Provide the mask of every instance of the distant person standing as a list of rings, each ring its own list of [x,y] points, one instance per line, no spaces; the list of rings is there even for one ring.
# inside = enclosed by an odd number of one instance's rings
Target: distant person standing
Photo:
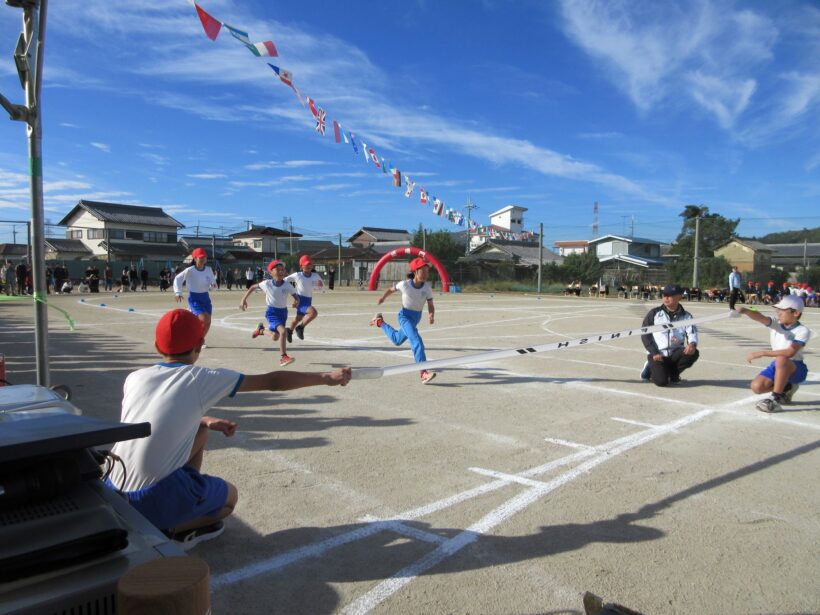
[[[146,292],[148,289],[149,271],[144,267],[140,270],[141,290]]]
[[[13,265],[7,260],[3,269],[4,280],[5,284],[6,295],[11,296],[16,295],[16,273]]]
[[[18,293],[22,295],[26,294],[26,277],[27,269],[25,261],[23,259],[17,266],[15,270],[16,274]]]
[[[330,265],[328,272],[328,285],[330,290],[333,290],[334,288],[336,272],[335,266]]]
[[[734,310],[737,301],[741,292],[741,282],[742,284],[741,276],[736,265],[733,265],[728,278],[728,285],[730,293],[729,304],[730,310]]]
[[[211,322],[212,306],[208,290],[215,286],[215,278],[212,268],[207,265],[207,251],[202,248],[196,248],[191,253],[194,263],[176,275],[173,281],[173,287],[176,302],[181,302],[183,294],[182,285],[186,284],[188,291],[188,300],[190,311],[202,321],[204,327],[203,336],[207,335]]]
[[[113,272],[110,264],[107,264],[105,268],[103,273],[104,277],[104,291],[112,291],[113,287]]]
[[[254,271],[250,266],[245,270],[246,289],[250,288],[254,283]]]

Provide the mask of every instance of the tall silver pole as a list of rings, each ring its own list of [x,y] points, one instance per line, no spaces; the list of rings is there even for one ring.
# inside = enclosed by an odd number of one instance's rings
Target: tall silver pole
[[[537,292],[540,296],[542,289],[542,277],[543,255],[543,223],[539,223],[539,262],[538,267],[537,288]]]
[[[693,272],[693,288],[699,288],[698,281],[698,272],[699,250],[699,229],[700,215],[699,213],[695,220],[695,237]]]

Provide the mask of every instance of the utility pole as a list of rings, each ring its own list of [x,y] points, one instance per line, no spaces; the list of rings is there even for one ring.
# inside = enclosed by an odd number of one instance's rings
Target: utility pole
[[[292,256],[293,252],[293,248],[292,225],[292,218],[288,216],[283,217],[283,226],[286,226],[288,228],[289,236],[289,252]]]
[[[693,272],[693,280],[692,284],[693,288],[699,288],[698,281],[699,241],[699,224],[701,217],[700,211],[695,219],[695,236]]]
[[[540,296],[542,289],[542,277],[543,255],[543,223],[539,223],[539,263],[538,267],[537,288],[537,292]]]
[[[47,0],[5,0],[8,6],[23,9],[23,31],[18,39],[14,59],[21,85],[25,93],[25,105],[14,105],[0,93],[0,104],[9,114],[10,120],[26,122],[27,127],[31,197],[31,220],[29,230],[32,246],[30,257],[34,289],[35,348],[37,375],[37,385],[46,386],[50,384],[47,341],[48,327],[46,304],[46,290],[44,231],[41,101],[41,93],[45,30],[47,9]]]
[[[469,254],[470,250],[471,240],[471,224],[470,226],[471,218],[471,213],[472,209],[476,209],[478,206],[473,203],[468,194],[468,201],[464,208],[467,209],[467,244],[465,254]]]
[[[342,235],[340,232],[338,235],[338,240],[337,265],[337,270],[338,280],[341,288],[342,264],[342,259],[341,255],[342,245]]]

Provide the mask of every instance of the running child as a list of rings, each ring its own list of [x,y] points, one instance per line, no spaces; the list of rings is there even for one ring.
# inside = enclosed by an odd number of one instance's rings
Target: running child
[[[313,263],[308,255],[303,255],[299,260],[301,271],[288,275],[285,279],[295,287],[299,296],[299,301],[294,319],[287,330],[288,342],[292,342],[292,334],[294,330],[300,340],[304,340],[304,328],[318,316],[318,312],[312,305],[312,293],[315,288],[323,288],[324,284],[319,274],[313,271]]]
[[[744,307],[735,307],[737,311],[770,328],[770,341],[772,350],[751,352],[746,358],[749,363],[758,358],[765,357],[773,357],[773,361],[751,381],[751,390],[758,394],[771,392],[771,396],[758,402],[755,407],[762,412],[778,412],[782,410],[781,403],[790,403],[800,384],[806,380],[808,370],[803,360],[803,351],[811,336],[811,330],[799,322],[804,306],[802,298],[792,295],[785,295],[774,307],[776,311],[776,320]]]
[[[410,262],[411,276],[407,279],[397,283],[392,287],[387,289],[377,302],[380,306],[387,297],[399,290],[402,296],[402,308],[398,313],[399,330],[395,329],[384,321],[381,313],[377,313],[370,321],[370,325],[380,327],[388,338],[397,346],[401,345],[405,340],[409,340],[416,362],[421,363],[427,360],[423,341],[417,330],[417,326],[421,320],[423,307],[426,300],[429,317],[429,323],[433,325],[435,312],[432,289],[427,280],[429,276],[429,265],[421,258],[416,258]],[[437,375],[427,370],[421,370],[420,375],[423,385],[429,382]]]
[[[285,366],[292,363],[295,359],[287,355],[286,346],[288,339],[286,324],[288,308],[287,303],[289,295],[294,298],[293,307],[298,306],[298,294],[292,284],[285,280],[285,269],[282,261],[274,260],[267,266],[272,278],[251,285],[242,299],[239,306],[242,311],[247,310],[247,299],[258,288],[265,293],[267,307],[265,317],[269,324],[267,330],[261,321],[252,334],[252,338],[256,338],[263,333],[279,343],[281,354],[280,365]]]
[[[165,314],[158,322],[155,332],[155,346],[162,359],[161,363],[132,372],[125,381],[121,420],[125,422],[151,422],[151,436],[116,443],[111,451],[123,462],[115,464],[106,480],[107,486],[122,491],[133,507],[186,550],[203,541],[218,537],[224,530],[223,519],[232,514],[238,500],[237,487],[221,478],[200,473],[210,430],[232,437],[239,426],[232,420],[206,416],[207,411],[226,397],[232,397],[238,392],[263,391],[282,391],[318,385],[345,386],[352,375],[349,367],[326,372],[307,373],[274,371],[262,374],[246,375],[230,369],[213,369],[196,366],[204,340],[204,324],[188,310],[176,309]]]
[[[208,290],[215,286],[215,278],[212,268],[206,265],[207,261],[207,252],[202,248],[196,248],[190,253],[195,263],[177,274],[173,281],[173,287],[176,302],[181,302],[183,294],[182,285],[186,284],[188,291],[188,302],[191,312],[203,322],[204,334],[207,335],[211,324],[212,306]]]

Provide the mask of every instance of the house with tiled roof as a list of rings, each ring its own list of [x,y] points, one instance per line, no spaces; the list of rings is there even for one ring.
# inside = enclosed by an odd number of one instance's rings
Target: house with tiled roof
[[[761,280],[768,277],[772,264],[774,250],[771,246],[758,241],[736,237],[733,237],[714,249],[714,256],[724,258],[732,265],[736,265],[739,271],[745,278]]]

